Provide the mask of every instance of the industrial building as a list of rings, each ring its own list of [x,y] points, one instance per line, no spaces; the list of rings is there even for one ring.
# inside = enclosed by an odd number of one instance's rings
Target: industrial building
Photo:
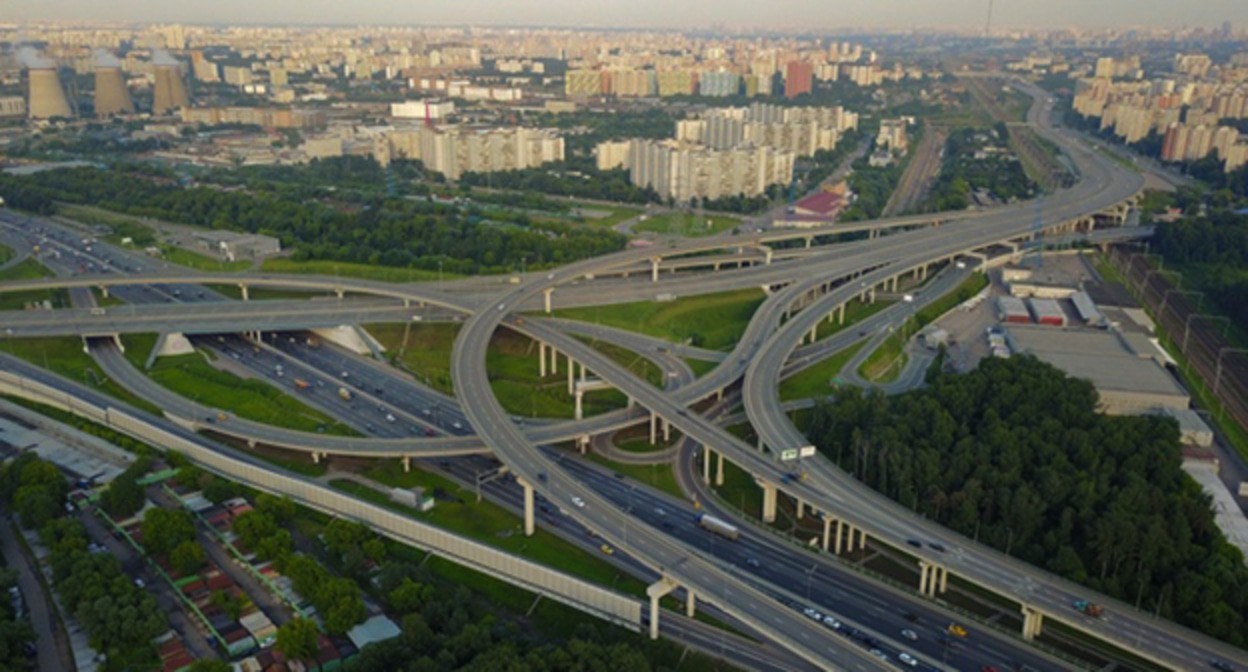
[[[274,237],[258,234],[240,233],[228,231],[199,231],[192,233],[196,243],[202,248],[229,261],[235,261],[241,259],[258,259],[276,254],[281,251],[280,241]]]
[[[1033,297],[1027,300],[1030,311],[1037,324],[1043,325],[1064,327],[1067,323],[1067,318],[1061,307],[1055,299]]]
[[[73,116],[73,112],[54,65],[49,67],[31,67],[28,71],[28,99],[27,112],[30,119],[68,118]]]
[[[97,63],[95,70],[95,77],[94,112],[97,117],[134,114],[135,109],[121,69],[120,63],[110,56],[108,60],[103,60]]]
[[[189,97],[182,76],[180,63],[167,56],[154,64],[153,107],[152,114],[166,114],[189,107]]]
[[[1031,315],[1022,299],[1012,296],[999,296],[997,299],[997,314],[999,319],[1003,322],[1011,324],[1030,324],[1032,320]]]
[[[1109,414],[1130,415],[1156,412],[1160,409],[1189,409],[1190,397],[1165,368],[1148,353],[1142,354],[1131,349],[1120,333],[1112,330],[1061,330],[1013,323],[1007,329],[1007,339],[1013,351],[1030,354],[1064,371],[1071,376],[1089,380],[1100,394],[1100,409]]]

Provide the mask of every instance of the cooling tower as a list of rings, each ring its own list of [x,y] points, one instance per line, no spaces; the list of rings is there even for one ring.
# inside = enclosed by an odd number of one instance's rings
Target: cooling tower
[[[123,78],[120,67],[96,67],[95,72],[95,94],[94,103],[96,116],[103,116],[134,113],[134,106]]]
[[[153,114],[165,114],[189,106],[188,95],[181,74],[179,66],[175,64],[161,64],[155,66],[155,80],[153,104]]]
[[[72,111],[67,97],[59,79],[55,68],[32,68],[28,70],[29,86],[28,117],[34,119],[47,119],[55,117],[73,117]]]

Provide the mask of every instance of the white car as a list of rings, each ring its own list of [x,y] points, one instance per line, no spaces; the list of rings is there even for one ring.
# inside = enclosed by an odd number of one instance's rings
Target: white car
[[[813,620],[817,622],[823,622],[823,616],[820,612],[813,608],[808,607],[803,610],[804,615]]]
[[[823,623],[827,626],[835,630],[840,630],[841,626],[840,622],[833,617],[829,615],[824,617]]]
[[[584,508],[585,504],[584,500],[577,496],[573,496],[570,501],[579,508]]]
[[[899,654],[898,659],[903,663],[907,665],[912,667],[917,666],[917,661],[914,657],[907,653],[903,652]]]

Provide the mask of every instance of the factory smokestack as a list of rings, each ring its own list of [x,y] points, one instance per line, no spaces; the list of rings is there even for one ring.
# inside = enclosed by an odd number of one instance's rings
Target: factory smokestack
[[[94,104],[96,116],[102,117],[123,114],[133,114],[135,110],[133,103],[123,77],[120,65],[111,55],[104,54],[107,58],[97,57],[95,72],[95,93]]]
[[[33,67],[28,70],[29,97],[28,102],[28,117],[32,119],[48,119],[56,117],[68,118],[73,116],[72,110],[67,97],[60,81],[55,67]]]
[[[166,52],[158,50],[154,52],[152,61],[154,68],[155,80],[153,102],[153,114],[166,114],[181,108],[189,107],[189,98],[181,72],[180,63]]]

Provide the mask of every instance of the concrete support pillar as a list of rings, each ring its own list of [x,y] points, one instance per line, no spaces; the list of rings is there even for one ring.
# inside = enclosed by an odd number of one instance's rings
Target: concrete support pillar
[[[656,434],[656,414],[651,410],[649,418],[649,430],[650,444],[655,445],[657,441]]]
[[[843,537],[842,533],[843,523],[839,519],[835,521],[834,550],[834,554],[837,555],[841,554]]]
[[[110,295],[109,294],[109,288],[102,284],[99,288],[101,292],[103,298],[107,299]]]
[[[664,442],[666,443],[670,442],[670,437],[671,425],[669,421],[665,419],[661,419],[662,424],[663,438]]]
[[[1024,605],[1021,610],[1023,617],[1023,629],[1022,633],[1024,640],[1030,641],[1042,634],[1043,630],[1043,615],[1039,612],[1032,609]]]
[[[580,379],[583,383],[587,378],[587,368],[584,364],[580,364]]]
[[[524,530],[525,536],[531,536],[535,533],[534,494],[534,490],[528,482],[522,479],[517,479],[518,484],[523,488],[524,510]]]
[[[869,303],[874,304],[876,300],[876,289],[873,285],[873,287],[869,289]]]
[[[770,265],[773,260],[773,250],[769,247],[765,249],[765,264]]]
[[[814,236],[808,236],[804,238],[805,242],[805,249],[809,249],[812,247]]]
[[[696,596],[694,591],[690,589],[686,589],[686,616],[689,618],[694,618],[696,607]]]
[[[816,343],[818,335],[817,330],[817,324],[811,328],[809,335],[809,339],[811,343]]]
[[[725,459],[723,453],[721,452],[716,454],[717,464],[715,480],[715,486],[722,486],[724,482],[724,465]]]
[[[661,257],[653,257],[650,259],[651,267],[651,272],[652,282],[658,282],[659,278],[659,266],[661,261]]]
[[[547,314],[550,314],[552,311],[552,298],[554,287],[545,289],[543,293],[544,299],[544,309]]]
[[[941,595],[947,591],[948,577],[948,568],[944,567],[940,567],[940,578],[938,591]]]
[[[559,373],[558,366],[558,352],[553,345],[550,348],[550,368],[551,366],[550,375],[556,375]]]
[[[774,522],[776,517],[777,489],[775,485],[765,481],[760,481],[763,491],[763,501],[762,520],[765,524]]]
[[[805,507],[804,501],[800,498],[795,498],[796,512],[796,519],[801,521],[804,517]]]
[[[578,442],[579,452],[583,455],[587,454],[591,441],[591,435],[585,434],[578,437]]]
[[[928,595],[928,589],[930,570],[934,568],[925,561],[920,561],[919,564],[920,575],[919,590],[922,595]]]
[[[866,531],[861,529],[857,530],[859,534],[859,549],[865,551],[868,538]]]
[[[312,453],[312,459],[315,465],[316,464],[320,464],[320,453],[315,451],[313,452]]]
[[[342,288],[335,288],[334,292],[339,300],[343,300],[346,291]]]
[[[239,285],[241,292],[242,299],[245,301],[249,301],[249,290],[247,285],[240,283]]]
[[[843,325],[845,324],[846,316],[846,304],[842,303],[837,309],[838,319],[838,324]]]
[[[403,456],[402,461],[403,469],[405,473],[410,472],[411,468],[411,456]]]
[[[650,602],[649,634],[651,639],[657,639],[659,632],[659,603],[661,599],[675,589],[676,585],[664,577],[657,582],[648,586],[646,592]],[[692,592],[690,594],[692,600]]]
[[[822,549],[825,553],[828,552],[830,546],[832,529],[833,517],[826,514],[821,514],[823,522],[823,529],[821,537],[821,545]]]
[[[544,378],[547,376],[546,345],[538,341],[539,353],[539,377]]]
[[[579,420],[583,419],[583,400],[584,392],[579,388],[575,390],[574,396],[575,400],[574,419]]]
[[[851,553],[855,550],[856,530],[852,525],[846,524],[847,539],[846,540],[846,553]]]
[[[710,483],[710,465],[713,454],[709,449],[704,446],[702,456],[702,479],[705,485]]]
[[[567,386],[569,395],[573,394],[574,390],[575,368],[575,363],[569,355],[568,359],[567,376]]]

